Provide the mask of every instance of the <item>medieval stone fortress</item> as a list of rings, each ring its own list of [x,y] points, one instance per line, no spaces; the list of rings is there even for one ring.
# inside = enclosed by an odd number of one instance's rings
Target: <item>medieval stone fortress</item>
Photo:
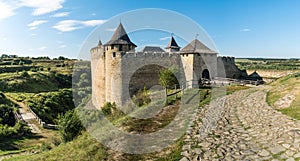
[[[181,49],[172,35],[171,38],[164,50],[159,47],[151,46],[144,47],[142,51],[135,51],[136,45],[131,41],[122,24],[120,23],[110,40],[104,44],[100,41],[97,46],[91,49],[91,59],[93,95],[93,102],[97,101],[98,106],[102,107],[107,102],[114,102],[121,107],[129,98],[132,92],[136,91],[137,89],[150,88],[155,85],[158,85],[159,75],[159,71],[163,68],[177,67],[183,69],[183,75],[181,76],[179,81],[184,88],[192,88],[197,87],[202,80],[211,80],[222,77],[223,78],[233,78],[231,79],[247,78],[248,76],[246,72],[239,69],[235,64],[235,57],[218,57],[218,53],[209,48],[197,39],[195,39]]]

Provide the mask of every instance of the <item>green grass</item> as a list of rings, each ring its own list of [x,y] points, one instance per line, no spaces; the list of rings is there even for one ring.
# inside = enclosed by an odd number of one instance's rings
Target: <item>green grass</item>
[[[42,152],[38,154],[30,156],[23,156],[15,157],[10,160],[50,160],[156,160],[160,161],[179,160],[182,158],[181,153],[184,142],[182,137],[175,142],[170,146],[166,148],[159,152],[154,153],[137,155],[120,153],[108,149],[104,146],[98,142],[86,133],[83,134],[71,142],[62,144],[57,147],[55,147],[51,150]],[[173,96],[169,98],[169,102],[176,103],[169,106],[174,106],[174,108],[169,108],[168,111],[161,115],[156,116],[151,119],[143,119],[145,120],[130,118],[129,116],[121,114],[114,108],[112,114],[117,116],[112,116],[110,121],[114,124],[119,126],[126,127],[128,131],[135,131],[141,133],[147,133],[156,131],[158,129],[163,127],[169,123],[173,119],[177,112],[176,108],[176,104],[180,98],[180,93],[177,99]],[[204,105],[210,102],[210,98],[211,90],[209,87],[204,89],[200,89],[200,95],[199,99],[200,105]],[[228,87],[229,91],[232,92],[246,88],[244,87]],[[155,122],[160,122],[160,124],[155,124]]]
[[[7,73],[1,74],[0,75],[0,91],[7,92],[28,92],[37,93],[42,92],[55,91],[61,88],[70,88],[71,86],[71,77],[66,75],[54,74],[49,73],[49,72],[45,74],[41,72],[28,72],[29,76],[25,77],[21,76],[21,71],[19,74],[15,73],[10,73],[8,76]]]
[[[293,118],[300,120],[300,72],[296,74],[290,75],[279,79],[269,85],[272,87],[267,93],[267,103],[277,109],[284,114]],[[276,107],[274,103],[283,97],[288,94],[293,95],[296,97],[290,105],[289,107],[285,108]]]

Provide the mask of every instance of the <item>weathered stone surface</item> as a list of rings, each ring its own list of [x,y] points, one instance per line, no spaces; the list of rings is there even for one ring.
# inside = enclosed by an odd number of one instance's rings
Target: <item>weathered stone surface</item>
[[[185,157],[184,156],[181,160],[180,158],[180,161],[188,161],[190,160]]]
[[[225,104],[223,99],[217,99],[211,103],[211,106],[206,106],[197,112],[194,124],[195,125],[188,135],[191,141],[185,143],[191,145],[191,149],[197,145],[197,150],[194,150],[189,153],[190,158],[197,156],[203,160],[275,160],[273,161],[284,159],[293,160],[296,158],[300,158],[300,150],[299,146],[300,140],[300,133],[294,129],[300,129],[300,122],[292,119],[276,111],[265,102],[266,98],[266,93],[264,87],[261,89],[251,89],[237,92],[227,97]],[[225,106],[221,106],[223,102]]]
[[[270,155],[270,153],[268,151],[263,149],[263,150],[258,153],[259,156],[265,157]]]
[[[273,147],[269,148],[270,152],[273,154],[277,154],[281,152],[286,151],[284,150],[286,149],[281,146],[275,146],[277,147]]]

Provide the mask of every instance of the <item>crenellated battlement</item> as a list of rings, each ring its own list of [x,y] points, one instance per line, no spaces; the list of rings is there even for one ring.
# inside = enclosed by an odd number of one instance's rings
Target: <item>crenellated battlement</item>
[[[125,58],[152,58],[167,57],[180,57],[179,53],[162,52],[127,52],[122,56]]]
[[[217,58],[218,61],[222,61],[228,63],[235,64],[235,57],[221,56]]]

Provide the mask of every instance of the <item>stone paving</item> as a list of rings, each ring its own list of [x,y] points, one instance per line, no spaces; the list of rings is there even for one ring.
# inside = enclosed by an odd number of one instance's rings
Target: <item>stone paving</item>
[[[183,146],[182,153],[183,156],[182,161],[191,160],[274,160],[286,160],[291,161],[296,160],[300,160],[300,122],[295,120],[276,111],[266,103],[266,92],[264,88],[260,89],[256,88],[237,92],[224,98],[217,99],[210,105],[198,110],[196,117],[194,119],[194,124],[191,124],[185,137],[185,145]]]

